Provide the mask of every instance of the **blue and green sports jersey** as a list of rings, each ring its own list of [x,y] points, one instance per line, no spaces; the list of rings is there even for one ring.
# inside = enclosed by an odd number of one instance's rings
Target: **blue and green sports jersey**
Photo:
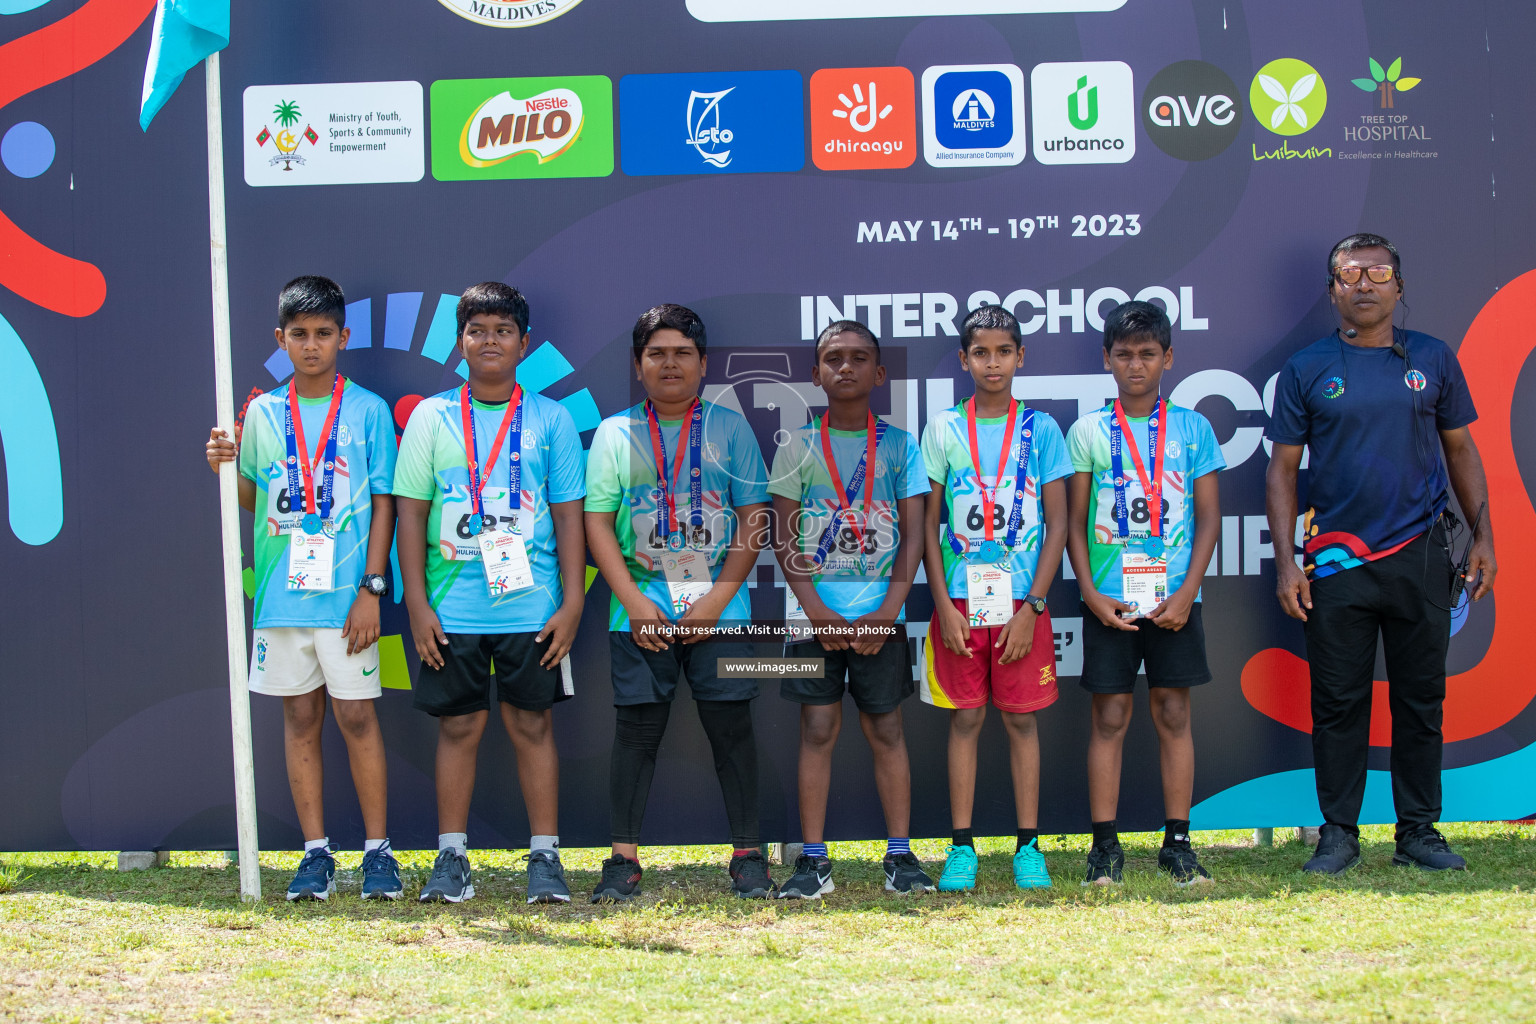
[[[1170,595],[1182,585],[1188,572],[1195,527],[1193,481],[1226,465],[1209,421],[1202,414],[1169,403],[1164,466],[1163,499],[1168,507],[1164,541]],[[1067,434],[1073,470],[1092,474],[1088,515],[1089,556],[1094,587],[1108,598],[1123,600],[1121,567],[1126,541],[1120,537],[1114,513],[1114,483],[1111,457],[1110,424],[1114,416],[1113,404],[1077,420]],[[1129,505],[1139,498],[1146,503],[1128,445],[1135,444],[1148,473],[1153,472],[1148,460],[1147,418],[1127,418],[1132,432],[1122,456]],[[1128,516],[1128,527],[1137,535],[1148,532],[1149,515]]]
[[[398,497],[432,501],[427,523],[426,581],[428,598],[446,633],[497,634],[540,631],[564,601],[550,504],[581,499],[585,494],[581,438],[568,411],[556,401],[524,391],[521,449],[521,479],[515,514],[532,570],[533,586],[490,597],[480,558],[461,557],[473,550],[473,540],[459,528],[472,509],[458,387],[423,400],[413,411],[404,433],[393,489]],[[485,481],[484,510],[504,518],[514,512],[509,493],[510,433]],[[481,459],[487,459],[507,406],[473,402]]]
[[[984,475],[979,481],[970,450],[964,403],[931,416],[922,437],[922,453],[928,479],[944,484],[949,529],[941,527],[939,538],[949,597],[966,598],[965,564],[985,540],[985,515],[993,516],[995,541],[1004,544],[1018,481],[1017,467],[1027,408],[1021,404],[1008,458],[1000,483],[995,479],[1007,423],[1007,417],[977,419],[977,446]],[[1026,597],[1033,583],[1045,530],[1042,485],[1071,476],[1072,468],[1060,428],[1049,414],[1035,409],[1032,422],[1031,450],[1025,472],[1021,525],[1012,548],[1001,565],[1011,571],[1014,598]],[[991,510],[983,507],[982,483],[989,489],[998,484]],[[963,553],[956,553],[951,534],[958,540]]]
[[[586,512],[615,512],[614,529],[633,581],[671,620],[676,618],[660,558],[666,553],[666,528],[657,529],[658,472],[643,402],[603,421],[596,430],[588,458]],[[749,424],[738,412],[706,401],[704,405],[701,444],[701,475],[704,524],[709,535],[704,551],[710,563],[712,578],[717,580],[727,551],[739,528],[734,508],[768,502],[765,465]],[[669,469],[680,456],[684,463],[674,498],[679,524],[687,525],[689,510],[687,436],[682,421],[660,421]],[[722,614],[719,623],[737,625],[750,621],[750,605],[745,584],[741,585]],[[629,630],[629,618],[616,596],[610,604],[610,631]]]
[[[903,525],[914,532],[922,529],[921,521],[901,524],[897,500],[930,493],[917,440],[908,432],[887,424],[876,452],[870,510],[858,519],[863,538],[841,528],[815,581],[816,593],[831,610],[850,622],[877,609],[886,596]],[[796,500],[801,508],[795,524],[780,524],[780,529],[791,529],[807,568],[818,549],[824,532],[846,496],[837,494],[826,464],[820,434],[814,421],[795,431],[775,456],[768,489],[771,494]],[[867,432],[831,430],[831,446],[843,487],[848,487],[867,448]],[[850,506],[856,514],[861,513],[864,490],[861,486]],[[896,621],[905,621],[903,610]]]
[[[286,386],[258,396],[248,407],[241,435],[238,459],[239,473],[256,484],[254,520],[254,627],[259,628],[296,627],[341,628],[356,597],[358,584],[366,571],[368,539],[372,521],[372,495],[391,493],[397,453],[390,407],[383,399],[348,379],[338,415],[336,460],[331,517],[336,526],[335,591],[290,591],[287,586],[290,532],[282,527],[303,511],[304,496],[289,494],[286,468],[285,415],[288,392]],[[301,424],[310,451],[305,457],[313,457],[331,401],[329,394],[321,398],[299,399]]]

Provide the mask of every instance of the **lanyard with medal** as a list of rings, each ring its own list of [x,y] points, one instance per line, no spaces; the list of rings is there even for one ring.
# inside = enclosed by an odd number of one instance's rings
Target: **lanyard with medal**
[[[1150,475],[1135,445],[1129,422],[1121,402],[1116,398],[1110,423],[1110,446],[1114,493],[1114,514],[1118,536],[1126,544],[1122,556],[1122,590],[1124,603],[1131,605],[1134,611],[1121,613],[1126,619],[1146,616],[1167,598],[1167,563],[1162,532],[1165,435],[1168,426],[1166,400],[1160,398],[1147,422],[1148,442],[1148,460],[1153,468]],[[1123,453],[1128,446],[1140,484],[1149,524],[1149,536],[1132,540],[1130,530],[1130,510],[1127,499],[1127,477],[1124,470]]]
[[[312,459],[308,452],[299,405],[296,379],[290,381],[285,413],[286,474],[290,495],[301,495],[304,512],[300,521],[300,530],[291,533],[288,589],[292,590],[325,591],[334,589],[335,526],[332,519],[336,454],[339,425],[339,414],[346,380],[337,373],[333,385],[330,404],[321,431],[321,439]],[[314,479],[315,469],[323,470],[319,484]]]
[[[670,473],[659,417],[652,402],[648,398],[644,404],[657,472],[657,490],[656,513],[658,532],[665,524],[667,553],[661,558],[673,615],[684,615],[713,585],[709,562],[701,548],[704,542],[702,475],[702,403],[695,397],[686,415],[689,474],[689,521],[694,545],[688,546],[688,537],[679,526],[675,505],[677,478],[683,463],[682,450],[676,451]]]
[[[477,542],[490,596],[494,598],[533,586],[531,567],[517,519],[521,506],[521,471],[523,408],[521,385],[515,385],[485,463],[479,463],[478,432],[473,411],[473,400],[468,382],[461,387],[460,402],[472,510],[465,527]],[[498,516],[486,513],[484,493],[504,441],[508,444],[509,454],[508,502],[509,510],[505,529],[499,528]]]
[[[968,618],[971,625],[984,628],[1004,625],[1013,614],[1012,570],[1008,562],[1022,525],[1028,463],[1032,448],[1033,409],[1026,409],[1019,441],[1013,499],[1003,542],[995,540],[994,508],[1015,436],[1014,428],[1019,419],[1019,402],[1011,398],[1000,450],[995,482],[990,489],[986,486],[982,472],[974,396],[965,405],[970,455],[983,507],[983,541],[979,549],[979,563],[966,564]],[[951,529],[951,545],[958,550],[959,544]]]
[[[838,505],[822,534],[815,556],[815,564],[818,569],[824,565],[834,543],[840,526],[845,522],[853,534],[861,565],[865,556],[865,533],[869,530],[875,474],[872,467],[876,459],[878,447],[885,433],[886,424],[869,411],[866,432],[866,447],[845,489],[832,450],[829,425],[826,416],[821,417],[818,426],[824,458]],[[852,507],[853,501],[862,488],[863,500],[860,511],[863,522],[862,529]]]

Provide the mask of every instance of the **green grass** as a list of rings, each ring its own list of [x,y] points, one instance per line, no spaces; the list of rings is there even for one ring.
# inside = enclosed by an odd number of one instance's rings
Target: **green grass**
[[[1254,848],[1248,832],[1197,833],[1196,842],[1216,884],[1182,891],[1154,872],[1158,835],[1126,836],[1127,884],[1114,891],[1077,885],[1087,837],[1043,839],[1056,888],[1022,894],[1010,884],[1011,840],[981,840],[981,884],[975,895],[898,898],[883,892],[878,843],[833,843],[838,891],[823,902],[744,902],[726,896],[722,849],[649,848],[644,899],[629,907],[526,907],[518,851],[473,851],[478,899],[460,907],[365,903],[357,898],[359,853],[340,855],[339,894],[328,904],[288,905],[281,898],[298,855],[263,855],[264,903],[241,905],[236,871],[218,854],[176,854],[167,868],[119,875],[112,854],[0,854],[0,874],[12,887],[0,900],[0,1019],[28,1021],[443,1021],[520,1019],[574,1021],[1020,1021],[1510,1021],[1536,1018],[1536,828],[1491,823],[1445,829],[1473,870],[1435,875],[1390,867],[1390,829],[1366,829],[1363,864],[1343,879],[1314,879],[1298,873],[1307,851],[1279,829],[1275,848]],[[591,891],[604,850],[563,852],[578,900]],[[426,877],[431,853],[402,854],[409,893]],[[913,844],[936,874],[942,842]]]

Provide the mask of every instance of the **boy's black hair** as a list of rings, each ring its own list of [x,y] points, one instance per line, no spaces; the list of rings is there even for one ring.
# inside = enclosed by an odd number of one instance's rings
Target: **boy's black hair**
[[[1115,342],[1145,335],[1154,338],[1165,352],[1171,347],[1171,325],[1167,315],[1161,307],[1149,302],[1136,300],[1123,303],[1113,309],[1105,319],[1103,346],[1106,353],[1112,348]]]
[[[1022,336],[1019,324],[1015,316],[1001,305],[985,304],[968,313],[963,323],[961,334],[961,348],[967,351],[975,333],[981,330],[1002,330],[1008,332],[1016,344],[1022,344]]]
[[[290,322],[300,316],[328,316],[334,320],[338,328],[345,328],[345,314],[346,300],[341,287],[331,279],[317,275],[304,275],[294,279],[284,286],[279,295],[279,329],[285,329]]]
[[[851,333],[861,337],[870,343],[875,348],[877,355],[877,363],[880,359],[880,344],[878,339],[866,325],[859,321],[846,319],[832,322],[819,334],[815,344],[815,355],[818,360],[822,346],[829,341],[845,333]]]
[[[521,336],[529,332],[529,305],[518,289],[499,281],[487,281],[470,286],[462,294],[456,309],[457,327],[457,337],[461,337],[469,320],[480,314],[498,315],[516,320]]]
[[[676,330],[693,342],[702,357],[706,351],[706,333],[704,324],[696,312],[682,305],[671,303],[664,303],[646,310],[637,320],[632,331],[633,355],[638,362],[648,341],[656,332],[667,329]]]

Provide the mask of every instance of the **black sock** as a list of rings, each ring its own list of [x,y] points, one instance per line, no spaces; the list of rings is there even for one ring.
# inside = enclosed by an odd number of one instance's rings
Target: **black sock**
[[[701,701],[696,702],[701,723],[712,748],[714,764],[724,799],[734,849],[756,848],[760,844],[758,797],[758,755],[749,701]]]
[[[1118,843],[1117,822],[1112,819],[1107,821],[1092,823],[1093,846],[1105,846]]]
[[[1038,830],[1033,828],[1028,829],[1019,829],[1017,832],[1017,838],[1016,853],[1027,845],[1037,840],[1038,834]]]
[[[956,847],[964,846],[974,848],[972,829],[968,827],[963,829],[956,829],[952,831],[952,845]]]
[[[670,702],[616,707],[615,737],[610,766],[611,833],[614,843],[637,843],[656,764],[657,752],[665,732],[671,708]]]
[[[1181,819],[1165,819],[1165,834],[1162,845],[1166,847],[1176,845],[1189,845],[1189,820]]]

